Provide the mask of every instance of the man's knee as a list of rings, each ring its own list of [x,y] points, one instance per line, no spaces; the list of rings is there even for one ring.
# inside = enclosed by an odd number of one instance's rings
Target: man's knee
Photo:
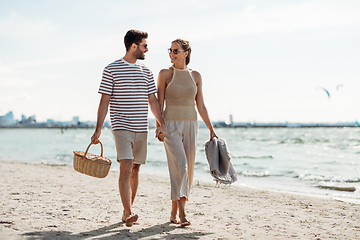
[[[139,172],[140,166],[140,164],[135,164],[134,162],[132,169],[133,172]]]
[[[131,173],[132,170],[132,166],[133,164],[131,159],[124,159],[120,161],[120,173]]]

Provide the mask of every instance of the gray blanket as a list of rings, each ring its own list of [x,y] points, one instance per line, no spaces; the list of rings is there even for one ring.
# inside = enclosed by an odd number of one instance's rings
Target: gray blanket
[[[205,150],[207,158],[210,168],[210,173],[215,181],[226,184],[231,184],[237,180],[237,175],[230,160],[231,159],[225,140],[213,138],[211,141],[206,142],[205,146]]]

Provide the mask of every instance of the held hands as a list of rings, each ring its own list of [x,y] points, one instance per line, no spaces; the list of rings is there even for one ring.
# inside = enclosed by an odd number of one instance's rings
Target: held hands
[[[154,136],[161,142],[163,142],[165,137],[164,133],[165,131],[164,132],[164,127],[158,126],[157,125],[155,132],[156,135]]]

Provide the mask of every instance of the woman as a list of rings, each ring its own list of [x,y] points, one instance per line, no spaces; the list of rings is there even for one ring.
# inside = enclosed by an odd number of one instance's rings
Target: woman
[[[163,111],[165,102],[166,106],[164,116],[166,131],[165,136],[157,134],[157,138],[161,141],[163,141],[166,152],[171,182],[171,189],[172,209],[170,219],[171,222],[181,224],[181,226],[187,226],[191,224],[186,218],[185,209],[185,203],[188,199],[193,178],[197,140],[198,126],[197,117],[196,106],[199,114],[210,131],[210,140],[214,137],[218,138],[210,121],[203,97],[202,88],[202,79],[200,73],[186,67],[190,61],[191,49],[189,41],[181,39],[177,39],[172,42],[170,50],[168,49],[172,65],[170,68],[161,70],[158,76],[158,100]],[[180,221],[177,220],[177,215],[178,209]]]

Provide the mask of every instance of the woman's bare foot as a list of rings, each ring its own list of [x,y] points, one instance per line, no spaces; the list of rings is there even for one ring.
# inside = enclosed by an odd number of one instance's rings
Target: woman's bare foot
[[[180,221],[175,218],[177,217],[173,218],[170,218],[170,222],[176,224],[180,224]]]
[[[187,200],[187,198],[185,197],[181,197],[180,200],[177,201],[178,208],[179,212],[179,215],[181,227],[185,227],[191,225],[191,224],[186,218],[185,208],[185,204]]]
[[[186,218],[184,218],[180,221],[181,227],[191,226],[189,225],[191,225],[191,221],[190,223]]]
[[[187,221],[182,223],[181,222],[181,227],[184,227],[192,225],[191,224],[191,222]]]

